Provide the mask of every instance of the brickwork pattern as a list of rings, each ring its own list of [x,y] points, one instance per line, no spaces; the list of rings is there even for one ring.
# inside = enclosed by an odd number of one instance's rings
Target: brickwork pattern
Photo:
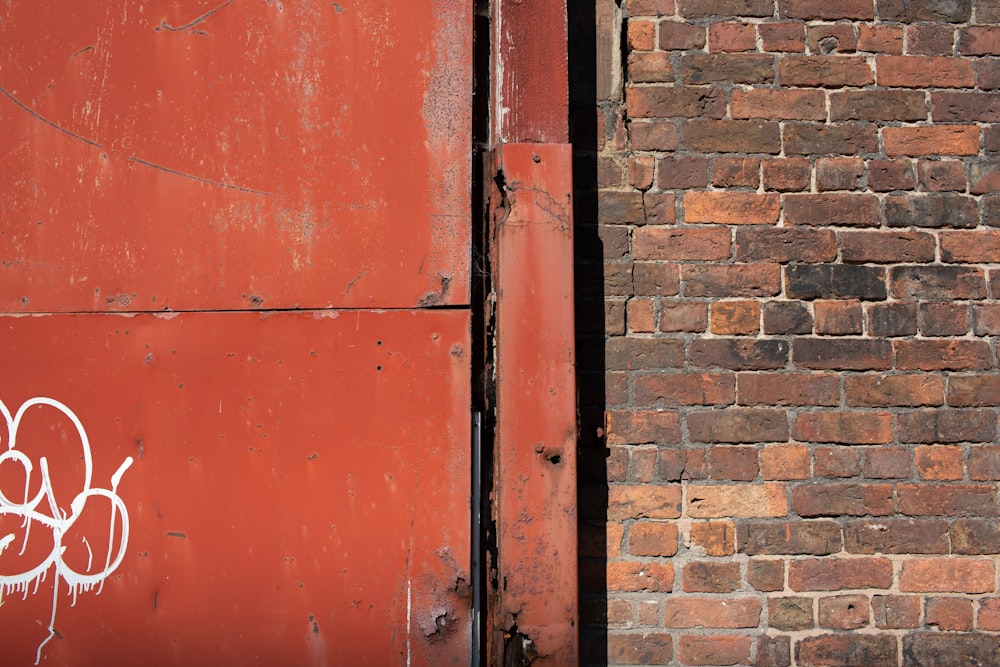
[[[622,47],[622,77],[598,75],[596,166],[597,204],[593,221],[603,248],[603,265],[582,263],[578,271],[604,273],[604,396],[582,406],[606,408],[606,468],[597,476],[583,472],[581,498],[588,497],[588,480],[607,480],[607,509],[582,506],[584,539],[606,551],[582,549],[584,651],[589,628],[605,628],[609,664],[787,666],[1000,664],[1000,535],[998,415],[1000,400],[1000,25],[1000,0],[625,0],[598,2],[598,56]]]

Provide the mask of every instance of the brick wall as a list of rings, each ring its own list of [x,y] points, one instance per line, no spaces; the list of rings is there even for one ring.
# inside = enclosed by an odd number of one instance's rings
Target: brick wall
[[[600,663],[670,665],[903,665],[1000,664],[1000,538],[997,338],[1000,333],[1000,146],[1000,6],[1000,0],[694,0],[596,0],[593,87],[589,107],[575,109],[581,292],[579,310],[585,466],[581,474],[583,639],[585,657]],[[603,312],[604,332],[587,329]]]

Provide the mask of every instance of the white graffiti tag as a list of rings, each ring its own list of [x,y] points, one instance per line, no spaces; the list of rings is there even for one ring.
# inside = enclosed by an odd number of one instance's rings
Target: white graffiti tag
[[[24,556],[32,526],[36,524],[51,532],[53,547],[50,553],[39,562],[16,567],[14,572],[0,571],[0,605],[4,596],[13,591],[22,593],[23,598],[35,593],[51,567],[55,570],[51,615],[47,637],[38,645],[35,664],[40,661],[42,649],[55,635],[55,622],[60,582],[64,580],[75,605],[77,593],[89,591],[96,587],[99,594],[104,581],[120,564],[125,554],[129,532],[128,510],[117,493],[117,488],[124,473],[134,461],[128,456],[111,477],[111,489],[91,488],[92,458],[89,440],[81,421],[65,404],[50,398],[36,397],[26,400],[13,416],[5,404],[0,400],[0,414],[6,422],[8,440],[6,450],[0,453],[0,465],[13,464],[22,468],[25,480],[23,492],[19,488],[20,498],[14,499],[0,486],[0,518],[6,515],[20,518],[24,536],[18,556]],[[84,467],[84,488],[72,498],[68,512],[57,504],[47,459],[43,455],[38,462],[40,483],[34,497],[29,497],[35,465],[29,457],[17,447],[18,429],[27,410],[34,406],[49,406],[62,412],[74,425],[81,442]],[[78,572],[64,562],[63,555],[66,550],[62,540],[83,511],[88,499],[101,496],[111,502],[111,517],[106,560],[99,571],[95,571],[90,544],[83,538],[89,557],[83,572]],[[14,533],[0,534],[0,553],[16,548]],[[119,515],[121,531],[115,551],[115,529]]]

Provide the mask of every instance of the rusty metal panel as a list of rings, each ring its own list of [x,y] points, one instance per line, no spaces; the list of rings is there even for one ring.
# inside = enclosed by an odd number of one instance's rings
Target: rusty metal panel
[[[468,304],[471,77],[471,2],[462,0],[10,0],[0,8],[0,300],[0,312],[155,311],[197,309],[263,309],[333,307],[407,307]]]
[[[577,618],[576,412],[571,185],[571,150],[567,144],[508,144],[501,147],[498,170],[503,175],[504,191],[497,194],[504,203],[493,231],[496,302],[496,425],[494,503],[497,539],[497,581],[501,583],[492,608],[492,659],[507,665],[572,665],[578,661]]]
[[[0,317],[0,399],[7,408],[0,419],[0,635],[5,665],[101,665],[467,665],[469,648],[469,312],[463,309],[432,310],[22,316]]]

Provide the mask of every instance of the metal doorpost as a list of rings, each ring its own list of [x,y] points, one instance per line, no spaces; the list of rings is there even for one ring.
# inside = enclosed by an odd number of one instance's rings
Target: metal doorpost
[[[495,347],[496,413],[492,515],[496,532],[496,548],[490,582],[488,662],[492,665],[572,665],[578,662],[578,620],[576,470],[577,428],[575,375],[571,150],[568,143],[567,33],[565,0],[494,0],[492,16],[492,124],[494,190],[490,198],[490,249],[495,305]]]

